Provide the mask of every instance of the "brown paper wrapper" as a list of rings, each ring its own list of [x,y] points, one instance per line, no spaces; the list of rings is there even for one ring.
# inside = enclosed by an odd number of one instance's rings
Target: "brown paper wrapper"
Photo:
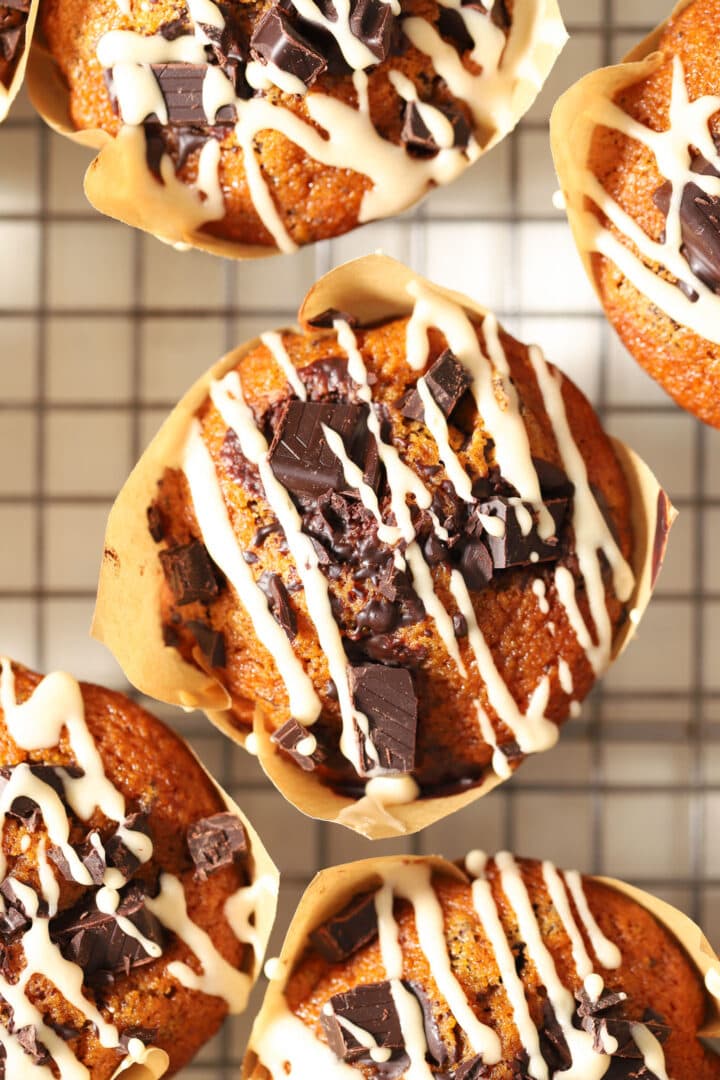
[[[646,78],[665,62],[664,55],[656,51],[661,37],[668,23],[686,8],[693,0],[679,0],[670,16],[629,52],[622,63],[593,71],[569,88],[556,102],[551,116],[550,127],[551,146],[555,167],[563,192],[569,222],[581,257],[591,283],[602,300],[592,267],[592,252],[584,249],[578,218],[587,208],[587,200],[582,190],[581,177],[586,168],[592,139],[597,126],[587,112],[587,104],[598,97],[612,99],[617,92]]]
[[[191,388],[165,422],[120,492],[109,517],[92,634],[110,648],[130,681],[144,693],[176,705],[203,709],[214,724],[232,739],[244,745],[248,734],[238,729],[229,710],[229,695],[215,678],[186,663],[175,650],[164,645],[158,616],[163,578],[155,544],[147,529],[146,509],[155,496],[157,483],[166,467],[178,467],[191,419],[207,395],[210,381],[221,376],[259,342],[256,338],[225,356]],[[503,780],[493,774],[478,786],[458,793],[393,807],[387,815],[379,814],[375,805],[335,794],[312,773],[303,773],[275,751],[264,725],[262,711],[256,710],[254,721],[257,753],[263,769],[287,799],[308,816],[341,823],[370,838],[379,839],[417,832],[493,790]],[[411,281],[427,282],[397,261],[380,254],[352,261],[328,273],[313,286],[300,308],[300,320],[304,325],[326,309],[350,310],[364,323],[409,313],[413,302],[406,288]],[[626,647],[651,596],[675,512],[647,465],[623,443],[613,442],[630,487],[635,548],[633,562],[637,585],[629,605],[634,614],[617,635],[612,653],[615,657]],[[487,310],[462,295],[432,286],[434,290],[460,304],[470,314],[482,318]]]
[[[175,246],[196,248],[213,254],[236,259],[257,259],[281,253],[276,246],[244,244],[215,237],[201,230],[192,220],[202,205],[194,193],[178,180],[164,187],[153,177],[146,165],[144,138],[141,128],[127,128],[118,139],[99,129],[76,130],[71,118],[69,89],[55,60],[39,33],[32,47],[28,72],[28,84],[32,102],[40,114],[55,131],[100,152],[86,171],[84,186],[86,197],[98,211],[154,235],[162,241]],[[482,150],[489,150],[513,129],[536,98],[567,39],[557,0],[542,0],[539,20],[545,31],[528,55],[528,68],[537,67],[540,79],[519,78],[512,91],[507,125],[492,134]]]
[[[0,84],[0,122],[4,121],[23,83],[26,73],[39,6],[39,0],[31,0],[28,16],[25,28],[25,43],[22,55],[16,67],[9,85]]]
[[[278,979],[270,980],[262,1006],[256,1018],[243,1065],[242,1078],[249,1080],[258,1065],[262,1065],[253,1047],[253,1035],[278,1008],[285,1005],[284,998],[285,986],[301,959],[308,945],[310,933],[345,906],[353,898],[382,884],[381,870],[417,864],[429,865],[440,873],[467,881],[466,875],[457,865],[439,856],[386,856],[337,866],[321,871],[311,882],[302,898],[290,925],[279,957],[280,963]],[[708,971],[713,970],[720,975],[720,960],[697,925],[682,912],[648,893],[616,879],[601,877],[595,879],[618,891],[648,910],[681,944],[696,967],[700,978],[704,981]],[[703,1037],[720,1036],[720,999],[707,992],[707,1007],[706,1022],[699,1035]]]

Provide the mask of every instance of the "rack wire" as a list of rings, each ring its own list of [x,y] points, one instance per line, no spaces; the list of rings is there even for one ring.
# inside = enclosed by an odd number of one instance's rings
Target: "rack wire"
[[[373,853],[438,851],[452,857],[471,847],[508,848],[593,872],[624,877],[658,893],[701,920],[712,940],[720,941],[720,669],[720,571],[713,558],[720,539],[720,438],[676,409],[621,350],[585,280],[562,216],[550,203],[555,184],[547,143],[547,116],[556,95],[585,70],[616,60],[667,13],[668,0],[564,0],[571,41],[537,104],[513,135],[462,179],[406,215],[284,258],[241,265],[194,253],[185,256],[95,214],[82,197],[81,180],[88,153],[49,132],[21,98],[0,133],[0,647],[40,671],[64,666],[79,676],[127,690],[122,675],[103,648],[87,639],[103,526],[113,496],[168,409],[193,379],[226,349],[265,328],[290,324],[305,291],[316,277],[345,258],[382,248],[444,284],[460,288],[495,309],[509,329],[525,340],[536,340],[589,394],[610,432],[625,437],[650,461],[681,511],[660,587],[636,642],[563,733],[560,745],[550,754],[527,762],[512,781],[486,800],[413,839],[373,845],[341,830],[303,819],[272,791],[253,760],[212,730],[204,718],[145,703],[182,732],[257,824],[284,873],[276,949],[303,888],[316,868]],[[227,1080],[238,1075],[250,1019],[228,1023],[183,1075],[186,1080]]]

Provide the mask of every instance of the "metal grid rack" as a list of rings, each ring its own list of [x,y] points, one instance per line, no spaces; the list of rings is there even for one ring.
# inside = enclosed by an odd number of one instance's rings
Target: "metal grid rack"
[[[712,557],[720,537],[720,438],[677,410],[625,354],[606,323],[580,268],[565,221],[550,203],[555,184],[547,143],[547,119],[555,96],[584,71],[617,59],[667,12],[670,0],[563,0],[572,39],[538,102],[515,134],[448,190],[437,191],[414,212],[288,257],[242,266],[195,253],[185,256],[95,214],[82,197],[81,177],[89,155],[46,129],[21,98],[0,136],[0,649],[43,671],[63,666],[82,677],[126,688],[117,666],[101,646],[87,639],[104,521],[114,494],[159,422],[188,384],[227,348],[263,329],[290,323],[306,289],[318,275],[342,260],[380,247],[442,283],[467,291],[497,311],[509,329],[525,340],[536,340],[589,394],[611,432],[626,438],[650,461],[681,511],[658,592],[637,640],[569,726],[553,753],[527,762],[513,780],[489,798],[416,838],[376,845],[298,816],[265,782],[253,760],[213,731],[202,716],[146,704],[187,735],[205,761],[258,825],[284,874],[276,948],[304,886],[316,867],[387,851],[460,853],[469,847],[510,848],[589,871],[625,877],[662,895],[700,920],[714,942],[720,935],[720,673],[720,570]],[[228,1025],[183,1075],[188,1080],[229,1080],[237,1075],[252,1011]]]

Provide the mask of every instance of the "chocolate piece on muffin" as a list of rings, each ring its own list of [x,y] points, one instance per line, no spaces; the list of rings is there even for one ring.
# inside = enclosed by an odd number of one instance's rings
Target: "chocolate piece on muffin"
[[[698,1036],[711,1010],[702,976],[706,966],[720,967],[709,950],[700,969],[674,933],[651,913],[655,900],[621,884],[560,871],[551,863],[515,858],[506,851],[492,858],[473,851],[460,867],[435,858],[379,858],[326,870],[307,892],[290,927],[276,971],[253,1029],[243,1071],[244,1080],[282,1080],[286,1075],[340,1080],[413,1077],[428,1080],[549,1080],[553,1077],[626,1080],[718,1080],[720,1057],[703,1046]],[[686,920],[694,949],[702,934]],[[665,906],[680,925],[683,917]]]
[[[458,4],[451,8],[434,0],[297,0],[266,0],[257,4],[155,2],[151,5],[110,5],[97,0],[48,0],[43,6],[43,29],[56,71],[43,64],[33,71],[34,95],[42,111],[48,108],[48,85],[68,87],[67,132],[94,130],[100,148],[110,135],[116,139],[87,172],[87,193],[98,208],[175,242],[186,241],[229,255],[269,254],[347,232],[359,224],[403,211],[437,184],[449,182],[512,129],[535,97],[566,39],[556,0]]]
[[[243,1011],[260,965],[274,907],[277,882],[274,869],[247,822],[238,816],[180,738],[123,695],[77,682],[65,673],[42,677],[0,658],[0,796],[3,819],[0,1009],[1,1063],[8,1077],[28,1076],[32,1065],[45,1066],[44,1075],[79,1075],[108,1080],[134,1063],[144,1063],[149,1077],[179,1071],[215,1033],[226,1015]]]
[[[263,767],[284,764],[284,776],[270,775],[292,799],[319,785],[372,814],[374,803],[412,804],[474,789],[509,775],[525,756],[554,746],[559,728],[607,667],[637,615],[636,557],[646,542],[634,536],[629,485],[613,446],[584,396],[541,357],[505,333],[490,313],[471,315],[450,295],[414,278],[400,305],[411,313],[352,327],[344,317],[333,328],[269,333],[221,363],[195,387],[152,446],[112,514],[107,539],[120,565],[105,560],[96,629],[147,692],[181,694],[184,702],[208,704],[193,694],[177,656],[227,694],[223,727],[242,740],[254,726]],[[132,600],[142,627],[130,643],[112,616],[116,588]],[[211,663],[197,636],[198,623],[223,639],[222,660]],[[176,657],[167,689],[155,677],[164,662],[159,628]],[[346,268],[351,275],[399,265],[371,259]],[[654,488],[651,529],[655,528],[657,492]]]
[[[7,89],[10,85],[18,63],[24,51],[26,26],[30,10],[30,0],[9,0],[0,6],[0,83]]]
[[[632,355],[677,403],[711,425],[720,427],[720,113],[717,106],[720,89],[715,32],[720,16],[719,0],[684,0],[669,19],[629,55],[625,63],[587,75],[561,98],[553,112],[552,131],[554,155],[576,241],[611,323]]]

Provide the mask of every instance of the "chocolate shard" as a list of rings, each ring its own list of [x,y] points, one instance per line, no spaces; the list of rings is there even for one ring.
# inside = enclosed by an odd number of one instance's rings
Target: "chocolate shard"
[[[538,479],[543,496],[556,497],[570,497],[574,494],[575,488],[563,468],[544,459],[533,456],[532,460]]]
[[[327,68],[327,61],[292,24],[289,14],[277,5],[269,8],[256,25],[250,40],[251,53],[258,59],[273,63],[283,71],[299,78],[309,88]]]
[[[226,652],[224,632],[216,630],[201,620],[189,620],[186,624],[193,635],[199,648],[211,667],[216,668],[224,667],[226,663]]]
[[[321,1015],[321,1023],[329,1046],[338,1059],[351,1063],[362,1061],[371,1062],[370,1053],[340,1021],[345,1020],[370,1035],[378,1047],[396,1051],[403,1049],[404,1043],[400,1020],[394,1003],[390,982],[359,986],[347,992],[332,996]]]
[[[441,149],[423,118],[418,101],[405,102],[403,113],[403,126],[401,132],[401,142],[409,152],[417,156],[428,157],[437,154]],[[452,148],[467,148],[472,132],[466,118],[460,110],[448,105],[432,103],[432,107],[444,116],[451,125],[453,134]]]
[[[163,514],[157,503],[152,503],[147,509],[148,529],[153,540],[157,543],[161,542],[164,538],[166,528]]]
[[[384,61],[390,53],[395,29],[395,17],[392,11],[392,6],[384,0],[354,0],[351,6],[350,28],[354,36],[362,41],[379,62]]]
[[[142,888],[133,884],[125,890],[116,914],[105,914],[97,908],[92,897],[85,898],[80,905],[54,918],[50,924],[50,935],[66,959],[77,964],[83,969],[85,982],[90,985],[102,985],[112,981],[117,974],[127,974],[133,969],[151,963],[155,958],[147,953],[142,943],[122,930],[115,915],[127,917],[145,938],[162,948],[164,941],[163,927],[145,905],[145,895]]]
[[[439,1074],[437,1080],[487,1080],[492,1074],[491,1068],[483,1063],[481,1055],[476,1055],[460,1063],[456,1068],[447,1073]]]
[[[103,883],[106,866],[103,856],[97,845],[100,840],[100,836],[97,830],[93,830],[89,835],[87,839],[78,850],[78,854],[83,864],[90,874],[93,884],[100,885]]]
[[[50,1062],[51,1058],[48,1050],[42,1042],[40,1042],[36,1028],[32,1025],[27,1025],[14,1031],[14,1036],[24,1051],[31,1059],[34,1065],[39,1066],[45,1066]]]
[[[16,819],[30,831],[36,831],[39,827],[42,820],[42,814],[39,806],[30,796],[20,795],[14,799],[9,809],[8,814]],[[45,765],[25,763],[33,777],[50,787],[60,798],[64,803],[64,788],[60,773],[55,767]],[[0,791],[10,778],[15,766],[0,767]],[[81,775],[80,770],[71,766],[66,769],[69,775],[76,776]]]
[[[138,858],[125,843],[118,832],[109,837],[105,844],[105,854],[108,866],[112,867],[120,871],[126,880],[130,879],[141,864]],[[146,814],[139,812],[127,817],[124,823],[127,828],[133,831],[141,832],[149,836],[148,818]]]
[[[494,569],[504,569],[509,567],[556,560],[563,554],[558,538],[568,515],[570,500],[563,498],[546,500],[545,505],[552,516],[555,526],[554,534],[547,540],[540,539],[537,529],[537,516],[531,507],[525,504],[520,505],[500,495],[478,505],[478,513],[484,517],[496,519],[504,524],[503,535],[495,535],[495,530],[485,527],[484,541],[489,549]],[[528,513],[532,518],[532,524],[528,533],[524,534],[521,527],[522,519]]]
[[[450,417],[460,399],[471,384],[472,379],[470,374],[448,348],[438,358],[425,375],[427,387],[446,419]],[[424,407],[418,391],[414,387],[403,398],[399,404],[402,415],[408,418],[420,421],[424,419]]]
[[[410,672],[403,668],[392,668],[379,664],[350,667],[350,683],[355,707],[367,718],[369,730],[367,737],[359,730],[362,764],[366,774],[378,768],[384,772],[409,773],[414,768],[418,717],[418,704]],[[371,752],[368,743],[375,749],[375,755]]]
[[[0,939],[5,946],[9,945],[29,928],[31,922],[22,904],[17,897],[13,888],[11,878],[6,878],[0,885],[0,893],[4,902],[4,910],[0,915]]]
[[[177,62],[150,64],[151,70],[157,81],[163,96],[167,111],[167,122],[171,125],[202,125],[209,121],[215,122],[216,117],[206,117],[203,106],[203,85],[208,65]]]
[[[720,292],[720,198],[706,194],[700,186],[694,183],[685,184],[680,207],[681,229],[683,245],[681,250],[693,273],[714,292]]]
[[[443,1067],[454,1062],[457,1052],[457,1048],[453,1047],[452,1052],[443,1039],[436,1019],[434,1014],[432,1002],[421,983],[413,980],[404,982],[404,986],[411,992],[418,1002],[422,1010],[424,1031],[428,1052],[436,1065]]]
[[[467,28],[465,21],[459,11],[454,8],[441,7],[438,19],[438,29],[441,36],[451,42],[461,54],[473,50],[475,43]]]
[[[271,735],[271,741],[279,747],[304,771],[311,772],[325,759],[326,755],[311,730],[305,727],[293,718],[291,718]],[[314,741],[314,748],[311,753],[303,753],[299,748],[303,743],[307,744],[309,739]]]
[[[160,559],[165,577],[178,605],[182,606],[197,601],[207,604],[219,595],[220,589],[218,572],[203,543],[196,539],[187,544],[174,547],[160,552]]]
[[[461,554],[459,569],[469,589],[478,590],[483,588],[491,581],[493,574],[493,560],[485,544],[480,540],[474,540],[465,544]]]
[[[375,940],[378,934],[377,914],[375,904],[375,892],[369,892],[356,897],[343,909],[309,934],[311,943],[324,959],[331,963],[341,963],[356,953],[359,949]]]
[[[546,998],[543,1004],[543,1026],[539,1033],[542,1056],[548,1065],[553,1076],[570,1068],[573,1063],[573,1057],[560,1024],[550,1001]]]
[[[297,616],[291,604],[288,592],[281,578],[276,574],[265,570],[256,583],[266,596],[271,613],[291,641],[297,636]]]
[[[270,464],[275,475],[288,490],[297,496],[318,496],[329,490],[343,492],[346,488],[342,463],[329,448],[323,429],[323,424],[340,435],[348,457],[364,470],[370,442],[374,441],[367,430],[368,406],[338,403],[304,402],[291,400],[282,415],[270,449]],[[371,476],[366,482],[377,479]]]
[[[196,880],[203,881],[220,869],[244,861],[248,856],[250,851],[248,837],[242,822],[233,813],[223,812],[196,822],[187,829],[187,843],[195,869]]]
[[[0,29],[0,58],[8,64],[20,56],[24,48],[26,27],[24,22],[19,22],[15,25]]]
[[[310,327],[322,329],[332,329],[336,320],[341,320],[347,323],[351,328],[355,328],[359,325],[357,317],[345,311],[334,308],[329,308],[307,321]]]

